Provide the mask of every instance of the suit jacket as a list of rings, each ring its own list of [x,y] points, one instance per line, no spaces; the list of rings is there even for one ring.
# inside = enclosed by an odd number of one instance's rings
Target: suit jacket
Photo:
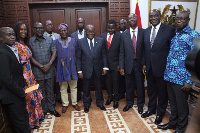
[[[21,63],[19,63],[15,55],[11,49],[5,44],[0,44],[0,63],[1,61],[0,70],[0,96],[2,99],[2,104],[8,104],[17,102],[22,99],[25,100],[25,94],[24,90],[25,82],[23,75],[23,69]]]
[[[75,38],[75,40],[78,40],[78,31],[77,31],[71,34],[72,39],[73,38]],[[84,38],[88,38],[86,36],[86,32],[84,32]]]
[[[128,29],[123,33],[121,35],[120,53],[120,69],[125,69],[125,73],[128,74],[130,74],[132,70],[133,66],[133,63],[137,63],[138,67],[140,72],[142,72],[142,66],[143,50],[144,45],[143,38],[143,29],[138,27],[137,41],[136,54],[137,58],[137,62],[134,61],[134,49],[130,32],[130,29]]]
[[[144,41],[145,61],[147,76],[151,66],[154,76],[158,77],[162,77],[164,76],[164,72],[166,65],[167,57],[169,52],[171,40],[174,37],[175,33],[175,28],[174,28],[171,26],[164,24],[161,23],[160,27],[158,31],[152,47],[151,49],[150,37],[152,25],[145,30],[144,35]]]
[[[88,43],[87,38],[83,38],[78,40],[77,55],[77,71],[82,71],[83,73],[83,77],[87,79],[90,79],[92,75],[93,71],[94,71],[97,77],[100,78],[101,78],[102,74],[102,71],[104,67],[107,67],[107,57],[105,51],[105,45],[102,38],[98,37],[94,37],[94,54],[93,56]]]
[[[108,50],[107,41],[107,36],[108,32],[104,32],[106,33],[102,33],[100,37],[102,37],[104,40],[105,45],[106,43],[106,51],[108,63],[109,70],[117,70],[117,66],[119,66],[119,61],[120,45],[120,41],[121,37],[119,32],[115,32],[110,45],[110,47]]]

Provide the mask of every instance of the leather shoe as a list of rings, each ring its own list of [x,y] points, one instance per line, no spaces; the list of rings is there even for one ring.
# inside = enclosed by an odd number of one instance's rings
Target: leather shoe
[[[71,106],[75,108],[75,110],[80,111],[80,108],[78,104],[74,105]]]
[[[119,105],[118,101],[114,101],[113,106],[114,110],[115,109],[119,107]]]
[[[138,113],[141,114],[143,113],[143,107],[139,107],[138,109]]]
[[[87,113],[89,112],[89,107],[84,107],[84,112]]]
[[[124,112],[128,111],[131,107],[132,109],[132,105],[126,105],[123,109]]]
[[[160,129],[164,130],[171,129],[175,129],[176,127],[176,125],[171,125],[168,121],[168,123],[163,125],[159,125],[157,126],[159,130]]]
[[[63,106],[62,109],[62,113],[65,113],[67,110],[68,106]]]
[[[151,116],[152,114],[156,114],[150,111],[147,111],[140,116],[143,118],[145,118]]]
[[[110,105],[113,100],[112,98],[108,98],[108,100],[107,100],[105,105]]]
[[[162,122],[162,118],[164,117],[161,116],[156,116],[155,122],[153,122],[157,125],[161,123]]]
[[[119,98],[120,101],[122,99],[125,98],[125,95],[120,95]]]
[[[101,110],[106,111],[106,108],[102,105],[97,105],[97,108],[98,106]]]
[[[52,114],[56,117],[60,117],[61,115],[55,110],[53,111],[51,111],[50,114]]]

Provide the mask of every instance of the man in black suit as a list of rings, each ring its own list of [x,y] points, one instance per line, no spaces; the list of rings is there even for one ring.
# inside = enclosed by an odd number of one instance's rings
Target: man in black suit
[[[76,22],[78,30],[70,35],[72,36],[70,37],[75,38],[76,41],[78,41],[78,39],[87,38],[86,35],[85,28],[84,30],[85,24],[85,20],[82,18],[78,18]],[[82,87],[82,79],[78,78],[77,87],[77,103],[81,98],[81,91],[83,90]]]
[[[167,87],[163,77],[164,77],[164,72],[166,64],[167,58],[169,52],[171,39],[174,37],[175,33],[175,28],[172,27],[168,25],[166,25],[160,22],[161,18],[161,15],[159,11],[154,9],[150,12],[149,17],[149,22],[150,22],[152,26],[148,27],[145,31],[144,36],[144,43],[145,61],[143,67],[143,73],[147,75],[147,81],[148,87],[147,92],[149,99],[148,107],[148,111],[141,115],[142,119],[148,117],[153,114],[155,114],[155,113],[157,109],[157,115],[155,120],[155,124],[160,124],[165,113],[168,102]],[[158,107],[157,105],[158,102]]]
[[[119,85],[119,94],[120,92],[119,96],[119,100],[123,99],[124,98],[125,98],[126,87],[125,82],[125,76],[120,75],[119,82],[120,80]],[[119,31],[121,34],[125,32],[127,29],[127,20],[123,19],[120,19],[119,23],[119,27],[120,31]]]
[[[107,24],[107,32],[101,34],[102,39],[103,38],[106,45],[106,52],[108,60],[108,66],[109,70],[107,71],[106,80],[107,90],[108,96],[108,100],[106,101],[106,105],[110,105],[111,102],[114,101],[113,107],[114,109],[118,108],[119,104],[118,102],[119,98],[119,61],[120,43],[120,33],[118,32],[116,32],[116,21],[114,20],[109,20]]]
[[[26,83],[23,76],[23,70],[18,54],[18,49],[14,46],[15,40],[15,35],[13,29],[9,27],[3,27],[1,28],[0,29],[0,63],[1,61],[0,70],[0,96],[2,99],[2,105],[6,112],[9,120],[13,128],[13,132],[18,133],[28,133],[30,132],[29,125],[28,121],[29,119],[28,113],[26,109],[25,95],[25,91],[24,91]]]
[[[105,45],[103,39],[99,37],[95,37],[95,29],[93,25],[87,25],[86,28],[86,32],[87,38],[83,38],[79,40],[78,39],[77,58],[77,69],[79,78],[83,79],[83,98],[84,108],[84,112],[87,113],[89,112],[89,108],[91,104],[90,85],[90,81],[93,80],[95,85],[96,105],[102,110],[106,110],[104,106],[103,105],[104,102],[103,97],[101,84],[102,82],[102,75],[106,75],[106,71],[107,70],[103,69],[107,67],[107,59],[105,51]]]
[[[138,95],[137,104],[138,108],[138,112],[141,114],[143,111],[143,106],[145,101],[144,82],[144,76],[142,72],[142,68],[143,48],[143,29],[138,27],[137,26],[138,19],[136,14],[130,14],[128,17],[128,21],[130,25],[130,29],[126,30],[121,36],[120,57],[120,73],[121,75],[125,75],[126,87],[126,96],[127,104],[124,108],[123,110],[124,112],[129,110],[133,105],[134,101],[134,87],[138,88],[137,89]]]

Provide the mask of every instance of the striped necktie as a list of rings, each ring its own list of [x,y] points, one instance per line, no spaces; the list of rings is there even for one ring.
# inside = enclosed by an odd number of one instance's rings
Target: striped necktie
[[[156,36],[155,37],[156,31],[155,32],[156,28],[154,26],[151,38],[151,49],[154,43],[155,38]]]

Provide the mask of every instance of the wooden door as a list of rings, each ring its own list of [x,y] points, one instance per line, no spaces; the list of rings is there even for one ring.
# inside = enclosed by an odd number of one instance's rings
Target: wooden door
[[[85,25],[89,24],[93,24],[95,27],[96,32],[96,36],[100,36],[100,34],[106,31],[106,27],[107,13],[106,9],[108,5],[107,1],[104,3],[100,2],[102,3],[71,3],[59,4],[61,3],[53,4],[31,4],[29,5],[30,9],[30,15],[31,29],[34,22],[40,22],[44,25],[46,20],[51,20],[54,24],[54,32],[58,33],[58,29],[57,28],[60,23],[66,23],[70,26],[68,31],[69,35],[77,30],[76,23],[77,18],[81,17],[85,19]]]
[[[95,26],[96,36],[100,36],[100,34],[106,31],[106,22],[107,18],[106,15],[106,11],[107,3],[89,3],[85,4],[79,4],[79,6],[73,5],[72,4],[71,11],[71,22],[72,24],[76,24],[76,22],[77,18],[81,17],[85,19],[85,27],[87,24],[91,24]],[[72,25],[72,29],[77,29],[76,25]]]

